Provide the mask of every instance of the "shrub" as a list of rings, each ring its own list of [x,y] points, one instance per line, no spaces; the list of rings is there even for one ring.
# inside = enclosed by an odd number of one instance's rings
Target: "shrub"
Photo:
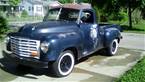
[[[132,21],[134,24],[138,24],[142,19],[141,11],[139,9],[135,9],[132,13]]]
[[[122,10],[119,12],[119,16],[120,20],[126,21],[127,19],[128,21],[128,13]]]
[[[112,15],[108,15],[109,20],[120,21],[124,21],[128,20],[128,14],[123,10],[125,9],[122,9],[118,12],[114,12],[110,14]]]
[[[25,10],[23,10],[21,14],[21,17],[27,17],[28,15],[27,11]]]
[[[0,15],[4,17],[6,17],[6,12],[0,11]]]
[[[0,38],[2,38],[4,34],[6,34],[7,33],[9,29],[7,24],[7,20],[2,16],[0,16]]]
[[[108,20],[108,14],[101,10],[99,10],[100,20],[100,22],[107,22]]]

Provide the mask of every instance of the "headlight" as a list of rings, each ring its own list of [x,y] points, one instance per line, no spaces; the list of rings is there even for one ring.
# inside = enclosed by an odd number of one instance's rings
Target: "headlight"
[[[42,42],[40,46],[40,47],[43,52],[43,53],[47,53],[48,49],[49,49],[49,45],[51,45],[47,42]]]
[[[5,42],[8,43],[10,39],[11,38],[7,36],[5,39]]]

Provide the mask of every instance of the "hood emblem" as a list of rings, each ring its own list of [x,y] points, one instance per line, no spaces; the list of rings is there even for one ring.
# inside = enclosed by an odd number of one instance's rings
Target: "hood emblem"
[[[35,30],[36,27],[35,26],[31,29],[34,30]]]

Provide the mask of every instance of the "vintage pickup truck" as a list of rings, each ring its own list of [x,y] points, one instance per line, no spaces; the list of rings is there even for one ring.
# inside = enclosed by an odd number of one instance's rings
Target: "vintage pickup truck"
[[[33,67],[39,67],[44,68],[51,67],[55,76],[61,77],[69,75],[72,71],[74,67],[76,61],[95,52],[99,50],[103,50],[107,53],[104,55],[112,56],[116,54],[120,40],[121,40],[122,36],[121,37],[120,27],[116,25],[112,25],[106,24],[107,25],[99,24],[96,21],[96,17],[97,19],[95,12],[92,8],[91,6],[83,4],[67,4],[60,7],[52,8],[50,9],[44,18],[43,22],[31,24],[27,24],[21,27],[18,32],[8,34],[6,40],[7,40],[6,45],[7,43],[7,51],[11,52],[11,54],[8,54],[4,56],[14,61],[14,62],[19,65],[23,65]]]

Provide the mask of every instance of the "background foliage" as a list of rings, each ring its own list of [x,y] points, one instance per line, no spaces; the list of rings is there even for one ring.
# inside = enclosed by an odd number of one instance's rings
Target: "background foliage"
[[[107,22],[114,21],[115,24],[117,21],[117,24],[123,25],[123,24],[128,26],[129,27],[131,21],[131,25],[132,23],[134,28],[136,25],[137,24],[141,24],[139,23],[143,24],[141,22],[145,20],[145,0],[76,0],[79,3],[83,2],[88,3],[89,3],[93,6],[97,13],[97,17],[98,21],[103,22]],[[74,0],[60,0],[60,2],[66,3],[70,3],[74,1]],[[143,26],[141,26],[144,31],[145,31]],[[130,3],[130,8],[129,6]],[[133,28],[129,28],[132,29],[133,29]]]
[[[21,14],[21,17],[28,17],[28,15],[27,11],[23,10]]]
[[[9,30],[7,25],[7,21],[4,17],[0,15],[0,38],[2,38],[4,34],[6,34],[8,30]]]
[[[12,6],[16,6],[22,1],[20,0],[9,0],[9,4]]]
[[[130,1],[132,13],[138,11],[139,11],[139,15],[140,13],[144,19],[145,18],[144,13],[145,15],[145,0],[76,0],[78,3],[83,2],[87,3],[91,3],[94,8],[97,8],[98,12],[99,10],[100,16],[101,18],[106,17],[106,21],[110,19],[119,20],[125,19],[127,14],[128,12],[128,5]],[[59,0],[60,2],[65,3],[70,3],[74,1],[72,0]],[[125,17],[123,17],[124,15]],[[103,22],[103,19],[102,20]]]

